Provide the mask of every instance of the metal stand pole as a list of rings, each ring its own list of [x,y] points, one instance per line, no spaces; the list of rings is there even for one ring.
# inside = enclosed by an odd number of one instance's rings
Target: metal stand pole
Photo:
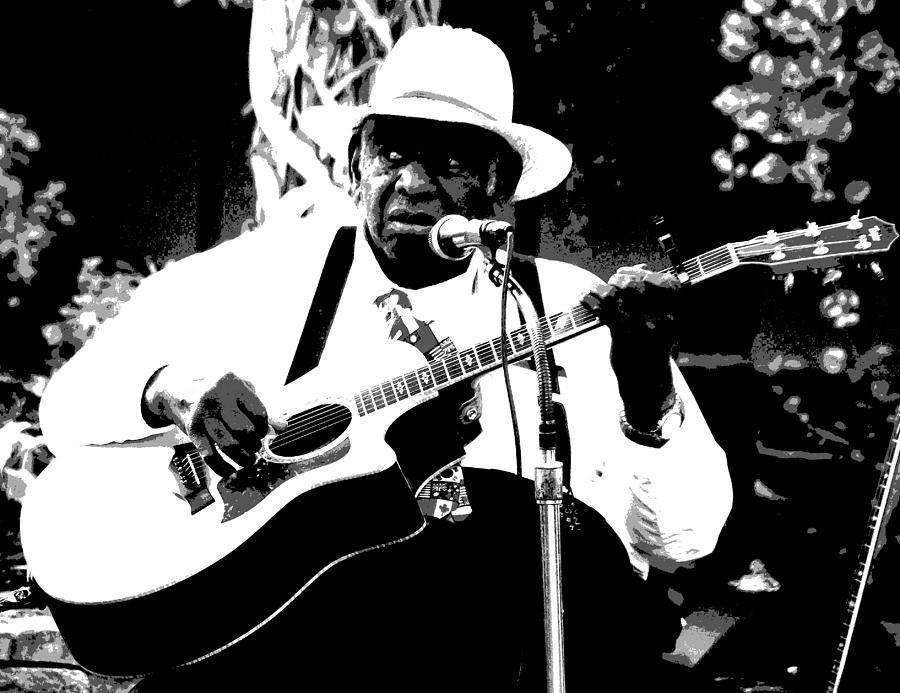
[[[549,693],[565,693],[564,660],[563,613],[561,582],[561,563],[560,540],[561,512],[563,493],[563,483],[562,464],[556,461],[554,450],[543,450],[543,464],[535,469],[535,495],[538,506],[541,538],[545,649],[547,668],[547,689]]]
[[[532,302],[519,283],[510,276],[509,291],[516,301],[528,327],[539,384],[539,400],[541,415],[539,437],[542,461],[535,469],[535,499],[538,506],[541,541],[545,648],[548,693],[565,693],[565,686],[563,614],[561,575],[561,515],[563,496],[563,465],[556,460],[556,430],[545,341],[540,326],[539,317]],[[502,283],[502,268],[494,258],[488,275],[499,287]]]

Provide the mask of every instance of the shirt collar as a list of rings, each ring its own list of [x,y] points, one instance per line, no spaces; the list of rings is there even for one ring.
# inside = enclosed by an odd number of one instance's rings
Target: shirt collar
[[[352,272],[373,289],[374,294],[383,293],[397,287],[402,288],[406,293],[428,303],[475,295],[489,282],[484,256],[477,250],[470,256],[466,271],[441,283],[417,289],[407,289],[388,279],[378,263],[367,239],[365,227],[361,223],[357,228],[353,268]]]

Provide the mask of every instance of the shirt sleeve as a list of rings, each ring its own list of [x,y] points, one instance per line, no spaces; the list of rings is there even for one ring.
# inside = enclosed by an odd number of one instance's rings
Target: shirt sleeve
[[[55,452],[72,446],[140,440],[159,433],[144,421],[141,410],[141,397],[148,380],[158,369],[187,354],[195,353],[208,326],[203,311],[182,310],[196,295],[196,284],[191,287],[191,274],[197,263],[188,257],[145,279],[129,301],[123,304],[118,315],[102,324],[94,335],[50,380],[42,398],[39,412],[41,427],[50,448]]]
[[[646,576],[649,566],[671,570],[679,564],[711,554],[732,507],[733,493],[725,454],[716,441],[691,390],[676,365],[671,363],[674,387],[686,406],[683,423],[662,447],[655,448],[630,441],[621,430],[618,417],[623,407],[618,391],[618,384],[608,358],[610,337],[605,327],[556,347],[557,363],[567,371],[560,385],[569,420],[572,449],[572,492],[601,513],[629,550],[634,568]],[[581,270],[567,273],[567,283],[582,283],[590,274]]]
[[[259,386],[285,378],[278,368],[294,349],[312,288],[296,288],[297,260],[304,252],[314,258],[326,249],[338,225],[327,216],[301,218],[292,200],[285,198],[280,212],[256,230],[176,262],[144,280],[117,316],[105,322],[82,348],[52,376],[43,395],[39,411],[41,427],[49,446],[57,455],[62,448],[144,440],[167,430],[150,427],[142,418],[141,399],[148,380],[160,367],[176,364],[199,374],[234,371]]]
[[[693,396],[679,371],[673,366],[673,377],[676,389],[685,402],[685,420],[672,438],[662,448],[651,448],[628,441],[620,442],[621,452],[605,459],[604,474],[608,474],[611,488],[622,484],[622,497],[626,500],[622,520],[638,562],[664,569],[671,569],[673,565],[704,557],[712,552],[732,506],[733,494],[725,455],[714,439]]]

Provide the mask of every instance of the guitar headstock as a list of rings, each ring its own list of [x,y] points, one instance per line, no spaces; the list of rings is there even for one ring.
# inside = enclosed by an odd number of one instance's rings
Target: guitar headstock
[[[793,272],[804,269],[834,266],[847,257],[885,252],[897,240],[898,234],[894,225],[875,216],[861,217],[857,214],[845,222],[821,226],[811,222],[804,228],[781,233],[772,231],[747,241],[732,244],[738,263],[768,265],[777,273]]]

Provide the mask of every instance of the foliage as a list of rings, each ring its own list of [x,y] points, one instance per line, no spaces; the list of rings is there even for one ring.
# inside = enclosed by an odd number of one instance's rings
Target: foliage
[[[297,127],[297,116],[304,107],[320,104],[358,104],[366,101],[376,68],[399,36],[412,27],[437,23],[441,0],[256,0],[218,0],[223,9],[232,5],[254,8],[250,42],[250,74],[251,106],[257,120],[250,151],[250,163],[257,195],[256,221],[262,223],[268,211],[290,190],[304,185],[308,203],[346,181],[346,165],[323,152]],[[191,0],[173,0],[179,8]]]
[[[735,10],[726,14],[720,28],[722,39],[718,52],[735,64],[749,59],[750,81],[725,87],[712,103],[739,128],[729,147],[716,150],[711,158],[714,165],[725,177],[719,188],[731,191],[737,179],[747,175],[762,183],[780,183],[790,175],[813,188],[813,202],[834,200],[834,192],[826,187],[827,162],[831,159],[827,143],[845,143],[853,129],[850,114],[860,72],[848,65],[854,45],[857,52],[852,64],[875,75],[874,90],[881,95],[890,92],[900,78],[900,63],[877,31],[870,31],[851,43],[841,23],[857,11],[861,16],[873,12],[876,0],[743,0],[743,11]],[[865,181],[854,181],[844,190],[849,202],[859,203],[867,196],[871,186]],[[764,147],[773,147],[752,165],[736,161],[749,155],[754,138],[760,138]],[[795,143],[806,144],[802,158],[790,163],[785,159]]]
[[[64,208],[59,198],[66,186],[60,182],[51,182],[28,197],[23,177],[31,154],[39,150],[40,141],[36,133],[26,128],[26,120],[23,116],[0,110],[0,221],[0,258],[6,277],[3,311],[19,311],[23,292],[29,290],[37,273],[39,255],[63,228],[74,224],[74,216]],[[35,419],[36,400],[42,385],[37,377],[24,377],[14,369],[14,363],[0,363],[0,424],[19,418]],[[6,354],[10,352],[16,341],[11,335],[6,344]]]
[[[301,184],[309,185],[310,204],[315,192],[345,182],[345,164],[320,151],[297,127],[297,116],[302,109],[315,104],[359,104],[367,99],[375,70],[399,36],[412,27],[438,23],[440,0],[258,0],[255,5],[250,41],[250,76],[251,102],[258,124],[253,136],[251,162],[257,193],[257,220],[262,222],[268,209],[284,194]]]
[[[127,301],[141,277],[133,272],[116,271],[109,277],[99,270],[100,258],[87,258],[78,277],[78,293],[59,311],[63,320],[42,327],[33,320],[24,320],[26,325],[33,323],[34,331],[41,330],[49,348],[43,359],[45,372],[22,373],[22,364],[11,360],[0,364],[0,487],[10,499],[20,500],[28,484],[49,456],[37,429],[37,410],[40,397],[49,375],[89,339],[99,324],[116,313],[121,303]],[[66,187],[61,181],[51,181],[28,197],[28,156],[40,150],[40,141],[36,133],[27,129],[25,116],[0,111],[0,259],[6,275],[5,310],[19,311],[27,292],[35,291],[35,280],[40,270],[39,256],[58,235],[74,226],[75,218],[64,206],[60,198]],[[5,354],[8,360],[19,335],[11,334],[7,339]]]
[[[26,118],[0,110],[0,206],[0,262],[4,268],[7,279],[14,283],[6,300],[8,306],[15,307],[19,301],[15,293],[23,284],[30,284],[36,272],[35,264],[41,251],[46,248],[61,226],[70,226],[75,223],[73,215],[65,209],[58,198],[66,186],[60,182],[51,182],[44,188],[34,193],[31,201],[26,200],[24,183],[15,170],[29,162],[29,154],[40,149],[40,141],[36,134],[26,128]]]
[[[58,311],[64,320],[43,326],[42,332],[46,341],[52,348],[49,364],[56,369],[91,337],[101,323],[117,314],[121,304],[128,300],[141,281],[141,274],[120,270],[107,275],[98,270],[101,257],[89,257],[84,259],[78,277],[78,293]]]

